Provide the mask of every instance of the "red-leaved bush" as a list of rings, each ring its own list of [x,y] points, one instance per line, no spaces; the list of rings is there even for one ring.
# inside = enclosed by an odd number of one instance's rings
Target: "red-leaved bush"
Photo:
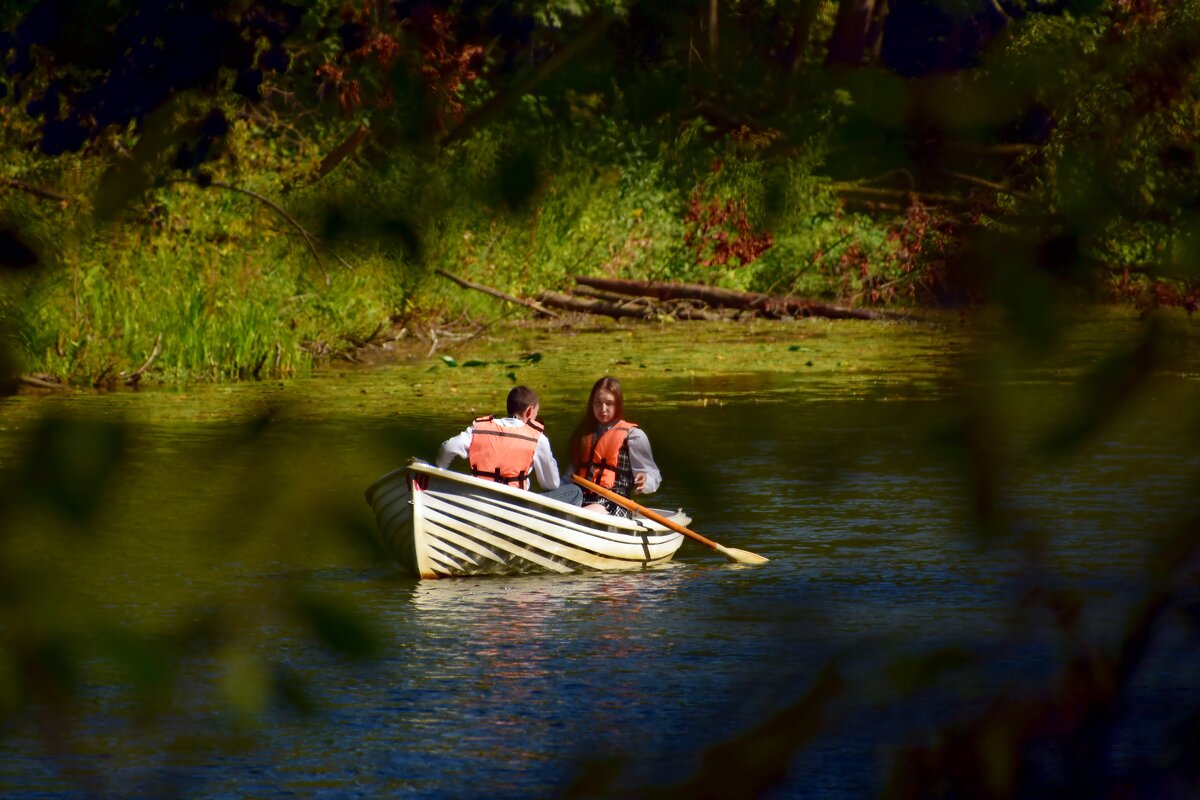
[[[695,263],[704,267],[741,267],[752,263],[775,243],[771,232],[757,232],[749,218],[744,197],[735,199],[703,198],[700,187],[696,187],[690,197],[684,218],[686,229],[684,236],[685,245],[693,251]]]

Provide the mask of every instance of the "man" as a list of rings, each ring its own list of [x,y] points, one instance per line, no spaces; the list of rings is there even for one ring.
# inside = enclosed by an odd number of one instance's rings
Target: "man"
[[[507,400],[508,418],[479,417],[463,432],[442,443],[436,459],[436,466],[445,470],[456,457],[468,459],[472,476],[530,489],[529,475],[534,473],[543,490],[542,496],[574,505],[582,505],[582,490],[575,484],[560,484],[560,473],[543,426],[536,419],[540,407],[537,393],[525,386],[517,386],[509,394]]]

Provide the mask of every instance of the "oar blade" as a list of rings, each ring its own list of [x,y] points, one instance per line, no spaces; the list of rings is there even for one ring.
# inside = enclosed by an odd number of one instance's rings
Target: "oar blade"
[[[717,550],[727,557],[732,562],[747,564],[760,564],[765,563],[770,560],[763,556],[741,549],[718,546]]]

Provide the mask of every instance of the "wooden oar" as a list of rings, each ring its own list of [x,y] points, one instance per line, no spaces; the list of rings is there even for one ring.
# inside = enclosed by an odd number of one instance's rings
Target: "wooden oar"
[[[601,496],[611,500],[631,511],[635,512],[668,528],[691,538],[717,551],[733,562],[751,564],[767,563],[767,558],[748,551],[726,547],[699,534],[623,496],[611,491],[577,475],[572,475],[574,482]]]

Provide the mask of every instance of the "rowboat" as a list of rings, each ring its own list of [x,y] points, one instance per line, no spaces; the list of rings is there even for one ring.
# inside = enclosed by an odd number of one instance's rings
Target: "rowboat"
[[[625,518],[592,512],[528,491],[443,469],[416,460],[377,479],[364,494],[373,510],[382,544],[407,572],[422,579],[485,575],[556,574],[638,569],[669,563],[685,537],[656,522],[641,517]],[[685,527],[691,520],[682,510],[655,512]]]

